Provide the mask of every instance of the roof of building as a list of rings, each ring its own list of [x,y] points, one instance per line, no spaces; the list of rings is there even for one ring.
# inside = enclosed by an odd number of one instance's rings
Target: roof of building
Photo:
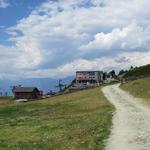
[[[35,90],[39,91],[38,90],[38,88],[34,87],[21,87],[17,86],[19,87],[14,87],[13,92],[33,92]]]
[[[103,73],[103,71],[76,71],[76,73],[81,73],[86,72],[84,73],[89,72],[98,72]]]

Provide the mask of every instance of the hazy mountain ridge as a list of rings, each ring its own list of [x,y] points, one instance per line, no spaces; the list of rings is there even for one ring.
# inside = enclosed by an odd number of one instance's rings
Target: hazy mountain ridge
[[[60,79],[44,78],[28,78],[30,79],[26,79],[12,80],[0,80],[0,91],[4,93],[4,92],[8,92],[9,95],[12,95],[11,88],[11,87],[15,85],[30,86],[35,86],[39,88],[40,90],[44,91],[44,93],[51,91],[49,90],[57,91],[58,89],[57,90],[56,85],[58,84],[58,80]],[[63,78],[62,81],[64,84],[68,84],[75,78],[72,76],[69,77]]]

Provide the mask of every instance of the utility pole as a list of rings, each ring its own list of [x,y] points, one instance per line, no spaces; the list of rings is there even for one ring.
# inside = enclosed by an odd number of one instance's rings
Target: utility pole
[[[62,92],[64,86],[65,87],[67,86],[61,82],[63,81],[61,80],[59,80],[59,82],[57,86],[55,87],[59,88],[59,92]]]

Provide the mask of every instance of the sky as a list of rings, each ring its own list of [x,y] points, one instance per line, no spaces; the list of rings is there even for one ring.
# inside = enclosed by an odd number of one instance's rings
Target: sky
[[[138,66],[150,63],[150,0],[125,0],[127,1],[119,0],[31,0],[0,0],[0,79],[37,78],[47,78],[45,77],[56,78],[65,77],[74,75],[76,70],[101,70],[108,71],[113,69],[117,70],[122,69],[126,69],[131,66]]]

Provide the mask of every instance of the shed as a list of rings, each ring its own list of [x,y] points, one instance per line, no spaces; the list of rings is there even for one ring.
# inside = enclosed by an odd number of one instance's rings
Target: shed
[[[37,89],[39,88],[33,87],[27,87],[15,86],[14,88],[13,86],[12,92],[13,90],[14,98],[17,99],[37,99],[41,97],[41,92]]]

